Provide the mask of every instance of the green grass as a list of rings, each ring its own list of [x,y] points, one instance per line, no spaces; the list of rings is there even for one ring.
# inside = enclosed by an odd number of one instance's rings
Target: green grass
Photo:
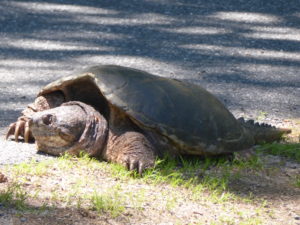
[[[296,187],[300,188],[300,175],[299,175],[295,177],[295,182],[294,183]]]
[[[256,119],[259,121],[259,120],[263,120],[267,117],[268,113],[263,111],[260,111],[258,114]]]
[[[32,162],[24,162],[13,166],[12,170],[14,171],[16,175],[26,174],[28,175],[35,176],[41,176],[46,174],[47,172],[47,170],[51,163],[50,162],[51,160],[39,162],[37,162],[34,160],[30,161]]]
[[[17,183],[12,183],[14,184],[9,185],[6,189],[0,192],[0,203],[7,207],[9,206],[13,206],[14,207],[18,210],[24,210],[28,209],[28,207],[25,202],[28,197],[27,193],[22,189],[21,185]]]
[[[119,165],[112,165],[112,175],[117,178],[127,180],[133,178],[139,178],[133,180],[141,180],[149,184],[159,185],[160,184],[168,184],[174,187],[181,187],[190,190],[192,194],[192,199],[197,200],[203,197],[203,192],[210,192],[210,200],[216,203],[220,203],[237,198],[234,194],[229,192],[229,186],[230,180],[237,178],[237,174],[242,170],[251,168],[257,170],[262,168],[262,164],[258,157],[254,155],[249,161],[237,160],[230,161],[226,158],[222,157],[213,158],[209,157],[204,158],[190,157],[180,157],[177,159],[167,157],[163,159],[157,159],[156,162],[155,167],[144,171],[143,175],[141,176],[135,172],[128,171],[123,167]]]
[[[124,212],[125,210],[125,205],[124,201],[122,197],[118,192],[119,191],[111,191],[113,192],[102,194],[98,194],[95,190],[94,194],[91,197],[91,208],[96,211],[100,214],[104,213],[108,213],[114,218],[118,216]]]
[[[234,159],[232,165],[240,169],[248,169],[259,170],[263,169],[263,164],[259,156],[258,155],[254,155],[247,159]]]
[[[298,162],[300,162],[300,143],[273,143],[271,144],[266,144],[259,146],[257,150],[260,152],[265,153],[287,157],[297,161]]]
[[[90,170],[95,170],[103,167],[101,163],[97,160],[93,158],[91,158],[86,154],[82,154],[81,153],[79,157],[77,157],[70,155],[66,154],[57,158],[46,160],[41,162],[37,162],[34,160],[27,162],[21,163],[13,166],[10,170],[14,172],[15,175],[20,175],[24,174],[34,176],[43,176],[48,174],[50,168],[58,169],[66,171],[66,172],[75,168],[76,167],[81,167],[86,166]]]

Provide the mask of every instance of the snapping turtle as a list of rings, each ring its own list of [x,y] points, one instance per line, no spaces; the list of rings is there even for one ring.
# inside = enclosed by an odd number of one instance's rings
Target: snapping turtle
[[[283,133],[290,132],[286,129],[279,129],[266,125],[255,124],[251,121],[237,120],[216,97],[201,87],[173,79],[162,78],[143,71],[130,68],[112,65],[101,65],[88,68],[74,76],[69,76],[51,83],[40,91],[34,103],[28,106],[16,123],[11,124],[7,136],[14,134],[16,142],[19,136],[23,136],[26,142],[35,139],[38,150],[51,154],[59,155],[65,152],[76,154],[83,150],[92,156],[100,157],[105,160],[124,164],[129,170],[137,170],[141,173],[143,169],[154,166],[155,157],[168,153],[173,154],[212,155],[227,154],[251,148],[257,141],[271,141],[278,140]]]

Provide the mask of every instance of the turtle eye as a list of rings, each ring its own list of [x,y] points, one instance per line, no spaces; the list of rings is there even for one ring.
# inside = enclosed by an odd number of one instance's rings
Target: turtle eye
[[[50,125],[52,122],[52,118],[54,117],[50,114],[46,114],[48,115],[43,115],[42,118],[42,122],[46,125]]]

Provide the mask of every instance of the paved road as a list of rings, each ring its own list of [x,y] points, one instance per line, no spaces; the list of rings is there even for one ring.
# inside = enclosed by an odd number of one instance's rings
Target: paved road
[[[46,0],[22,1],[0,0],[0,135],[4,134],[6,126],[15,120],[23,108],[32,101],[39,88],[51,81],[82,67],[100,63],[118,64],[147,70],[158,75],[177,78],[202,85],[220,98],[236,116],[243,115],[254,118],[261,114],[267,114],[269,118],[300,118],[300,2],[293,0],[185,0],[100,0]],[[14,149],[24,149],[23,145],[12,145]],[[3,149],[9,149],[9,144],[0,144]]]

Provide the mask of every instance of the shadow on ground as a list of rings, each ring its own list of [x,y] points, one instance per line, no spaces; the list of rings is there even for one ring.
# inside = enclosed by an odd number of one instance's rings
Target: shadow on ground
[[[37,1],[1,1],[0,6],[1,13],[0,20],[1,29],[0,62],[6,71],[30,70],[46,68],[66,71],[97,63],[115,63],[148,70],[157,74],[181,79],[200,84],[212,91],[232,109],[259,110],[255,107],[259,105],[262,111],[275,112],[282,111],[292,117],[299,117],[299,102],[295,99],[299,98],[300,78],[299,70],[300,62],[300,31],[297,26],[300,21],[300,3],[290,4],[284,0],[272,1],[251,0],[232,1],[194,1],[172,0],[158,1],[154,0],[106,1],[87,1],[53,0]],[[46,81],[52,80],[51,74],[47,73]],[[13,96],[15,92],[8,92],[8,98]],[[47,62],[47,65],[35,65],[40,62]],[[21,80],[15,80],[16,84]]]

